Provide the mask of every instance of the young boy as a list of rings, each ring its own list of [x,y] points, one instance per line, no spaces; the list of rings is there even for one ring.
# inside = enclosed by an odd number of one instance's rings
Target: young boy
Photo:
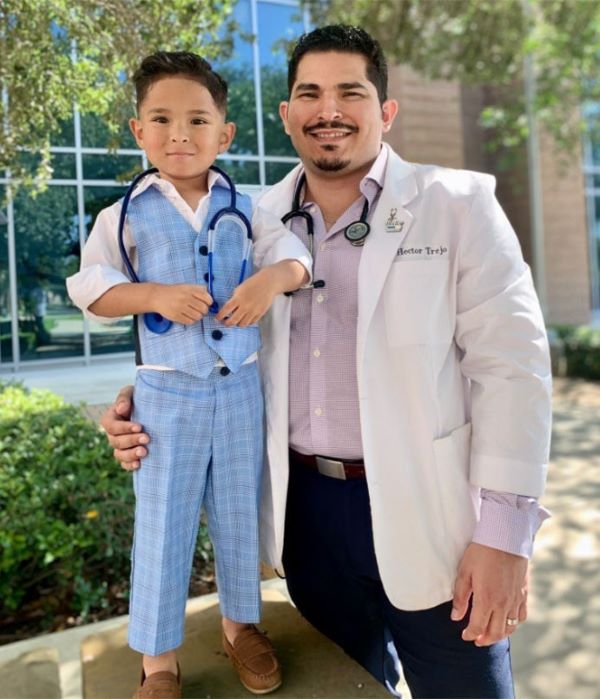
[[[71,298],[89,317],[109,318],[137,314],[138,366],[135,389],[135,417],[152,436],[153,449],[134,479],[136,504],[131,583],[129,645],[143,654],[143,677],[134,697],[180,697],[181,682],[175,649],[182,643],[185,606],[201,505],[205,506],[214,552],[223,623],[223,644],[245,687],[258,695],[275,690],[281,683],[280,669],[270,642],[253,626],[260,618],[258,539],[258,507],[263,454],[263,406],[256,357],[260,342],[257,324],[277,294],[296,289],[309,280],[310,258],[304,246],[276,220],[257,208],[252,215],[249,197],[237,193],[237,208],[253,222],[253,258],[260,270],[253,275],[250,259],[245,281],[238,285],[247,233],[226,214],[218,224],[211,242],[206,231],[219,212],[230,205],[231,192],[224,177],[210,169],[218,154],[227,150],[234,136],[235,124],[226,122],[227,85],[206,61],[192,53],[158,53],[144,59],[134,77],[138,116],[130,121],[131,132],[159,173],[148,175],[134,190],[128,205],[123,244],[140,281],[131,283],[117,243],[120,202],[100,212],[82,256],[81,271],[66,280]],[[156,333],[145,326],[143,313],[158,313],[173,323],[166,332]],[[210,273],[214,299],[205,286]]]

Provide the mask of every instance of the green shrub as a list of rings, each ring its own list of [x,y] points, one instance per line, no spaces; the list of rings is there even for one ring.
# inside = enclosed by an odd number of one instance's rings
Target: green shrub
[[[600,380],[600,329],[583,326],[563,326],[553,327],[562,345],[562,352],[564,357],[565,375],[571,377],[577,377],[592,380]]]
[[[83,619],[107,606],[107,590],[115,583],[127,589],[134,501],[130,475],[117,466],[105,437],[94,424],[82,416],[78,408],[67,404],[59,397],[47,391],[25,389],[20,385],[0,384],[0,596],[3,608],[9,611],[41,599],[47,615],[59,608]],[[210,558],[205,531],[198,541],[198,553],[204,561]]]

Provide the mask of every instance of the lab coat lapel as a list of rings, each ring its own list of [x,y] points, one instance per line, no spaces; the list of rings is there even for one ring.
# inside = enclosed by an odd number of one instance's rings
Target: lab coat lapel
[[[358,276],[358,288],[359,306],[357,336],[357,358],[360,366],[363,356],[366,333],[379,299],[391,265],[413,222],[413,216],[405,207],[418,193],[414,166],[404,161],[388,147],[389,152],[383,189],[371,220],[371,231],[366,241],[361,257]]]

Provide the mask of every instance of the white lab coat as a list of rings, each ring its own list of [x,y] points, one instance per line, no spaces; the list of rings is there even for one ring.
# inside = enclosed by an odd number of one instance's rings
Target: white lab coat
[[[426,609],[451,599],[458,562],[470,541],[479,511],[479,488],[536,496],[542,493],[549,454],[551,377],[548,348],[542,317],[529,270],[523,260],[517,238],[494,195],[495,178],[488,175],[405,162],[389,148],[385,183],[371,220],[371,230],[362,252],[358,277],[359,302],[356,356],[362,438],[379,571],[387,596],[396,607],[407,610]],[[288,475],[288,366],[291,299],[281,295],[264,320],[261,360],[267,408],[267,462],[261,515],[262,559],[280,569]],[[263,196],[260,205],[281,217],[290,209],[298,167]]]

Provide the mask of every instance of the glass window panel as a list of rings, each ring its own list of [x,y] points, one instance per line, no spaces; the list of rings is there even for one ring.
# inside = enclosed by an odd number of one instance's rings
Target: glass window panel
[[[75,179],[76,175],[75,155],[68,153],[51,153],[51,159],[50,164],[53,169],[52,179]],[[37,153],[32,153],[23,151],[19,155],[19,159],[28,169],[32,173],[39,165],[41,161],[41,156]]]
[[[83,147],[106,147],[119,145],[117,146],[121,148],[137,148],[134,138],[129,129],[128,124],[124,124],[120,131],[117,135],[111,134],[102,118],[94,114],[84,114],[81,118],[82,141]]]
[[[216,164],[224,170],[231,178],[236,185],[257,185],[260,183],[259,174],[259,166],[257,161],[235,161],[224,159],[219,159]]]
[[[596,246],[597,260],[598,268],[600,271],[600,197],[594,197],[594,211],[593,234]]]
[[[52,179],[76,179],[76,170],[75,155],[70,153],[52,153],[51,165],[53,169]]]
[[[237,128],[235,138],[230,150],[231,154],[242,155],[257,155],[257,144],[255,89],[253,71],[253,56],[251,38],[251,12],[249,0],[240,0],[234,10],[234,17],[239,26],[233,37],[233,50],[231,56],[223,61],[216,59],[213,63],[215,68],[228,83],[228,119],[236,123]]]
[[[63,120],[60,125],[58,132],[51,136],[51,145],[54,146],[72,147],[75,145],[74,138],[74,120],[72,117],[71,119]]]
[[[116,352],[132,351],[134,349],[132,320],[129,316],[109,325],[100,323],[96,321],[89,321],[92,355],[98,355]],[[99,211],[111,205],[125,194],[126,187],[86,187],[84,191],[86,229],[89,235]]]
[[[290,172],[295,167],[294,163],[269,162],[267,161],[265,165],[266,175],[266,184],[271,185],[278,182]]]
[[[0,364],[13,362],[12,344],[9,284],[8,259],[8,228],[7,213],[4,201],[6,194],[5,187],[0,185]]]
[[[49,186],[47,190],[33,198],[25,191],[18,192],[14,204],[19,328],[19,338],[21,346],[21,359],[30,360],[60,357],[79,356],[83,354],[83,322],[81,313],[71,303],[66,293],[65,278],[76,270],[78,265],[78,223],[75,187]]]
[[[279,115],[279,103],[287,97],[287,46],[304,32],[304,27],[298,7],[281,5],[261,1],[258,5],[258,14],[259,32],[263,121],[266,155],[283,155],[296,156],[295,152],[288,137],[284,132]]]
[[[109,179],[127,180],[142,170],[143,166],[142,156],[129,156],[113,154],[84,154],[82,157],[84,179],[92,179],[96,180]]]

